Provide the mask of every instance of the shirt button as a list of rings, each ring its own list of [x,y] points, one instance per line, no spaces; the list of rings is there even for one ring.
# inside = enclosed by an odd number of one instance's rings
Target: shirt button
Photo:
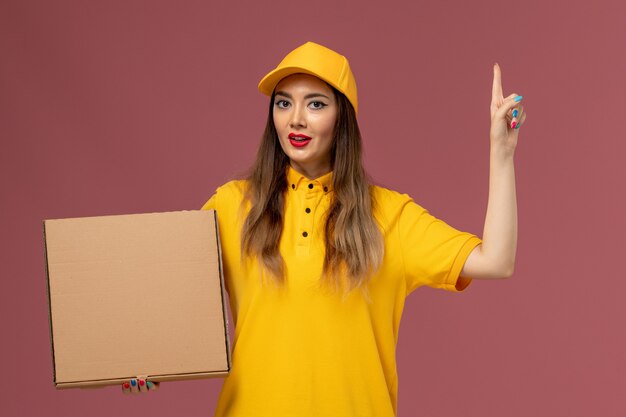
[[[295,184],[291,184],[292,189],[295,189]]]
[[[312,183],[311,182],[308,186],[309,189],[312,189],[314,187]]]
[[[325,193],[326,192],[328,191],[328,187],[325,186],[323,189]]]
[[[307,208],[305,209],[306,213],[310,213],[311,211],[311,209],[309,208]]]
[[[307,237],[308,235],[308,234],[306,231],[302,233],[303,237]]]

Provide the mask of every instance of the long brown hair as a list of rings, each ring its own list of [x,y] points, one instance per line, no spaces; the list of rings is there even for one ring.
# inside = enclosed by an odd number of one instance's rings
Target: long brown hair
[[[373,201],[370,182],[363,167],[361,136],[353,106],[343,94],[330,85],[337,99],[338,111],[331,151],[332,180],[334,189],[325,222],[325,256],[321,280],[335,289],[345,286],[340,277],[347,278],[348,291],[363,286],[372,273],[380,267],[385,251],[381,232],[373,216]],[[284,283],[284,261],[279,251],[279,244],[283,226],[284,194],[287,190],[286,170],[290,160],[282,150],[273,120],[274,92],[271,97],[267,121],[255,162],[247,179],[248,183],[246,198],[251,204],[251,208],[242,228],[241,243],[242,260],[245,256],[257,257],[278,283]]]

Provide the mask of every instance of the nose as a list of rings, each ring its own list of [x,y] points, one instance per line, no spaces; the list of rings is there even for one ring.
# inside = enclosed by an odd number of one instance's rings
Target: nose
[[[291,115],[290,119],[289,124],[291,128],[300,128],[306,126],[306,119],[304,113],[304,109],[302,105],[294,105]]]

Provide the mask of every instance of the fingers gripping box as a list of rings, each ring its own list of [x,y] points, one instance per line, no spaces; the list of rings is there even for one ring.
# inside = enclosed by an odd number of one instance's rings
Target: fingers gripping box
[[[117,384],[138,376],[154,381],[164,381],[226,376],[231,368],[230,347],[218,227],[215,210],[188,210],[184,211],[43,220],[53,362],[53,380],[56,388],[89,387]]]

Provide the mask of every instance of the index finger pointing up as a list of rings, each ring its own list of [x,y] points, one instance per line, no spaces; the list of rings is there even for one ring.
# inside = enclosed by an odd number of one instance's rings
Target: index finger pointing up
[[[499,66],[496,62],[496,64],[494,64],[493,85],[492,90],[492,99],[496,100],[500,99],[500,101],[503,97],[501,79],[501,71]]]

